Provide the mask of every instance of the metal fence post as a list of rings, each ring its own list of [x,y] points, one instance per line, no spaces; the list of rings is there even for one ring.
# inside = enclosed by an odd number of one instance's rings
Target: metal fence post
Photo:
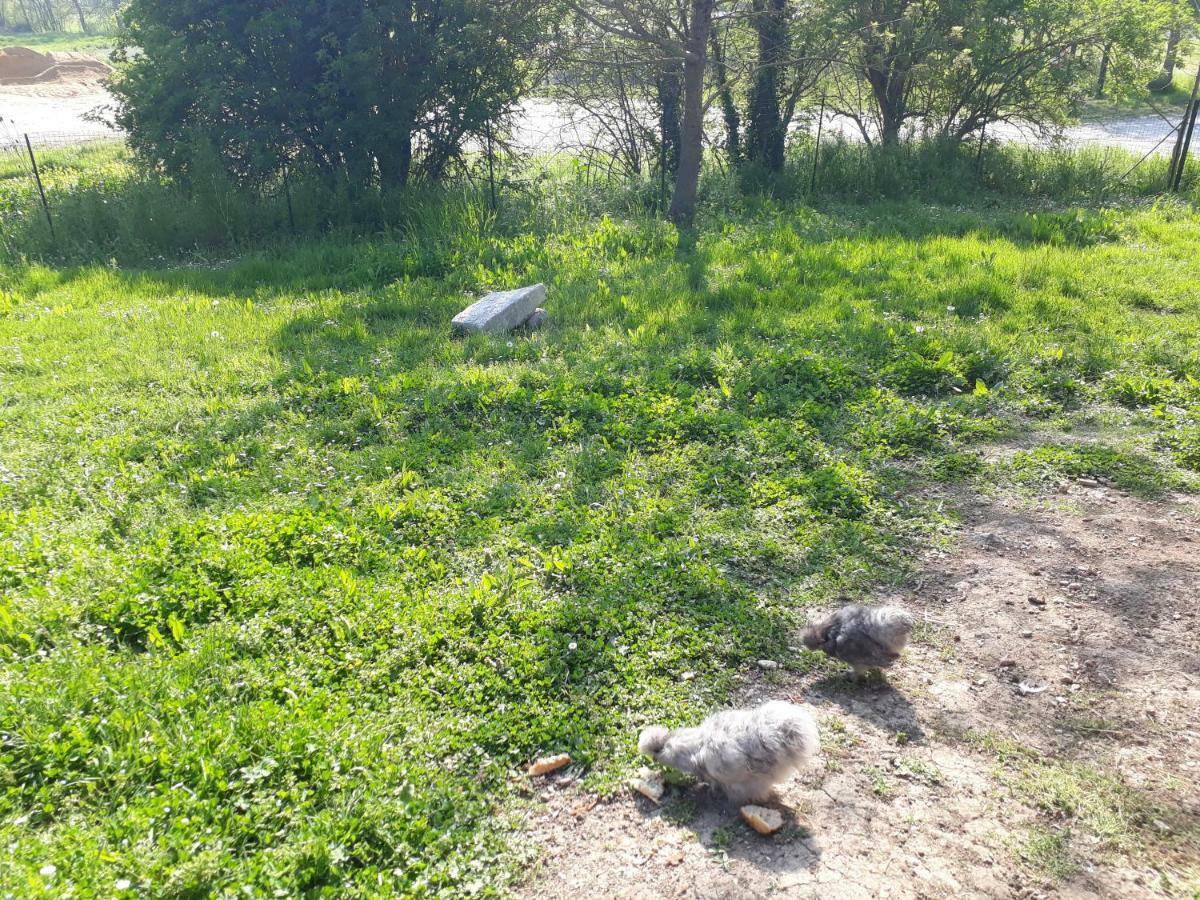
[[[1190,108],[1190,115],[1187,119],[1186,126],[1186,131],[1183,135],[1183,143],[1175,169],[1172,189],[1177,192],[1180,190],[1184,173],[1186,169],[1190,151],[1190,146],[1194,131],[1198,112],[1200,112],[1200,99],[1193,99]],[[1181,122],[1181,131],[1185,124]]]
[[[24,138],[28,152],[46,219],[48,224],[52,242],[56,244],[57,240],[52,218],[44,188],[37,163],[28,134],[24,133]]]
[[[290,184],[290,175],[288,166],[285,163],[282,168],[284,186],[290,230],[293,236],[296,234],[296,229],[293,206],[292,194]]]
[[[1178,134],[1169,169],[1167,189],[1172,191],[1176,189],[1181,180],[1183,169],[1186,165],[1186,148],[1190,143],[1190,138],[1192,129],[1190,123],[1194,123],[1197,104],[1200,100],[1200,67],[1198,67],[1189,101],[1183,118],[1178,127]]]
[[[660,174],[660,190],[659,205],[661,210],[665,210],[667,206],[667,171],[666,167],[667,159],[665,133],[660,141],[659,156]]]
[[[490,207],[493,212],[497,209],[497,200],[495,179],[494,172],[492,132],[490,118],[486,124],[487,156],[490,197]]]
[[[818,120],[818,126],[815,141],[813,157],[812,170],[810,180],[810,196],[815,194],[817,179],[820,147],[826,103],[826,96],[823,92],[822,96]]]

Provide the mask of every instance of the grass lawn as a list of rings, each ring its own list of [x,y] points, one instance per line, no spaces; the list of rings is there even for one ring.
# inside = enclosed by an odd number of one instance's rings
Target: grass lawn
[[[651,721],[682,722],[728,698],[738,672],[765,656],[798,670],[815,664],[788,644],[808,605],[902,579],[909,561],[954,524],[919,489],[933,479],[1043,479],[1059,473],[1108,475],[1140,493],[1195,485],[1200,463],[1200,215],[1185,205],[1032,213],[983,200],[966,207],[890,204],[809,208],[746,201],[707,215],[693,237],[652,221],[530,214],[493,220],[472,203],[451,203],[425,227],[357,242],[330,238],[215,263],[159,268],[15,265],[0,270],[0,673],[0,893],[24,896],[197,896],[215,892],[360,894],[493,893],[520,868],[506,833],[523,763],[541,754],[568,750],[602,791],[634,765],[636,729]],[[476,292],[536,281],[549,284],[552,325],[534,334],[452,340],[446,323]],[[1067,428],[1097,419],[1131,425],[1136,439],[1106,448],[1049,447],[992,470],[976,450],[983,442],[1048,421]]]
[[[116,33],[106,32],[91,33],[73,32],[13,33],[0,31],[0,47],[18,46],[33,49],[43,53],[50,52],[79,52],[100,53],[112,50],[116,41]]]

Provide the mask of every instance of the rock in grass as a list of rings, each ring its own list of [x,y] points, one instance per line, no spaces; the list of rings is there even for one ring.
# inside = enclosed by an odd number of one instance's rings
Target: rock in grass
[[[532,776],[539,776],[548,774],[568,765],[571,761],[569,754],[563,753],[557,755],[540,758],[530,765],[527,771],[527,775]]]
[[[783,827],[784,821],[783,815],[777,810],[755,805],[748,805],[740,807],[740,812],[744,820],[757,832],[764,835],[769,835],[775,833]]]
[[[546,297],[546,287],[541,283],[512,290],[490,293],[457,314],[452,321],[452,329],[462,333],[496,333],[508,331],[527,323]]]
[[[631,779],[629,783],[631,788],[656,804],[660,802],[665,792],[665,784],[662,774],[648,768],[642,767],[635,778]]]

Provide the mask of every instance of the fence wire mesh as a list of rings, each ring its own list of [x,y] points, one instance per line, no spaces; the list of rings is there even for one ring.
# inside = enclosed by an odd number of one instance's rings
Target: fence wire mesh
[[[28,133],[0,100],[0,212],[7,216],[41,216],[53,230],[56,195],[78,181],[128,164],[124,136],[92,122],[72,121],[74,127],[58,130],[46,128],[44,120]],[[654,143],[655,122],[650,110],[635,111],[637,122],[613,122],[610,111],[584,108],[541,98],[524,103],[498,145],[512,158],[548,163],[568,157],[582,163],[588,171],[603,172],[605,180],[656,176]],[[1086,151],[1103,160],[1102,169],[1125,177],[1152,161],[1170,159],[1182,142],[1179,135],[1187,130],[1187,112],[1173,107],[1096,118],[1054,129],[1037,129],[996,122],[966,142],[980,148],[1005,145],[1066,152]],[[821,188],[816,161],[826,145],[863,143],[863,137],[855,121],[830,114],[820,117],[815,109],[797,117],[793,136],[810,149],[820,142],[813,156],[813,189]],[[1153,189],[1169,190],[1180,181],[1178,167],[1174,167],[1173,178],[1153,173]],[[1192,141],[1185,162],[1193,173],[1200,153],[1199,134]],[[470,151],[491,160],[490,151],[482,145]],[[485,164],[479,167],[493,186],[496,180]],[[295,230],[289,195],[286,218]],[[710,141],[719,146],[719,122]],[[640,157],[634,170],[627,160]],[[631,148],[631,136],[641,144]]]

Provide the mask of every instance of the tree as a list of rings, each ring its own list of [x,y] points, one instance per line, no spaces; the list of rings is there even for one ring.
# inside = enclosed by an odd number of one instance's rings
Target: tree
[[[683,37],[683,114],[681,124],[681,143],[679,168],[668,216],[678,224],[690,225],[694,217],[702,161],[704,130],[704,90],[708,40],[713,18],[714,0],[691,0],[690,16]]]
[[[655,79],[656,95],[659,117],[659,133],[661,144],[661,164],[665,172],[675,178],[678,174],[682,142],[681,111],[681,99],[683,75],[681,66],[675,60],[669,60],[659,64]]]
[[[948,3],[916,0],[834,0],[834,27],[851,38],[848,60],[852,71],[866,83],[871,101],[870,117],[874,120],[874,129],[869,129],[856,96],[843,97],[839,111],[856,121],[866,140],[872,140],[872,131],[884,145],[897,144],[906,123],[919,112],[910,108],[910,99],[920,77],[935,52],[944,46],[954,24],[947,12]]]
[[[832,0],[852,44],[839,80],[841,110],[857,121],[867,140],[877,137],[884,145],[898,142],[906,128],[921,128],[955,144],[999,121],[1043,128],[1063,123],[1098,85],[1098,72],[1102,67],[1107,92],[1123,91],[1147,76],[1146,61],[1152,58],[1151,44],[1162,23],[1163,4],[1153,0],[925,0]],[[864,92],[869,99],[867,116],[855,99]]]
[[[1153,92],[1167,92],[1173,83],[1175,70],[1179,59],[1179,50],[1188,31],[1195,28],[1197,16],[1200,15],[1200,5],[1191,0],[1168,0],[1167,29],[1166,45],[1162,64],[1159,72],[1148,85]]]
[[[0,0],[0,30],[13,29],[42,32],[67,30],[76,22],[80,31],[89,32],[99,27],[112,27],[119,2],[115,0],[15,0],[10,4],[9,0]]]
[[[837,51],[838,39],[829,28],[825,9],[816,4],[806,4],[801,7],[793,0],[752,0],[746,19],[752,32],[755,51],[748,63],[750,85],[748,90],[746,152],[746,160],[770,173],[779,173],[784,166],[787,135],[800,101],[815,88]]]
[[[461,158],[470,139],[482,140],[508,114],[530,83],[530,69],[543,29],[538,5],[494,0],[359,0],[335,5],[324,0],[131,0],[124,16],[114,91],[118,104],[117,122],[129,132],[131,145],[143,160],[186,182],[205,165],[218,164],[230,178],[251,186],[273,179],[285,165],[360,185],[405,185],[414,173],[437,180]]]
[[[778,172],[783,170],[787,124],[782,114],[780,82],[783,68],[788,55],[788,0],[754,0],[752,21],[757,43],[757,58],[749,100],[747,138],[747,158],[771,172]]]
[[[706,73],[708,64],[708,49],[713,22],[716,0],[685,0],[672,4],[643,0],[571,0],[571,6],[585,22],[605,33],[651,49],[658,54],[663,67],[678,65],[681,76],[678,163],[668,217],[675,223],[686,226],[694,219],[703,154]],[[664,110],[670,91],[660,91]],[[663,117],[664,132],[670,123]]]
[[[742,158],[741,135],[741,114],[737,106],[732,78],[727,60],[727,51],[715,27],[710,34],[711,51],[715,83],[723,117],[726,135],[725,144],[726,155],[730,164],[736,166]]]

